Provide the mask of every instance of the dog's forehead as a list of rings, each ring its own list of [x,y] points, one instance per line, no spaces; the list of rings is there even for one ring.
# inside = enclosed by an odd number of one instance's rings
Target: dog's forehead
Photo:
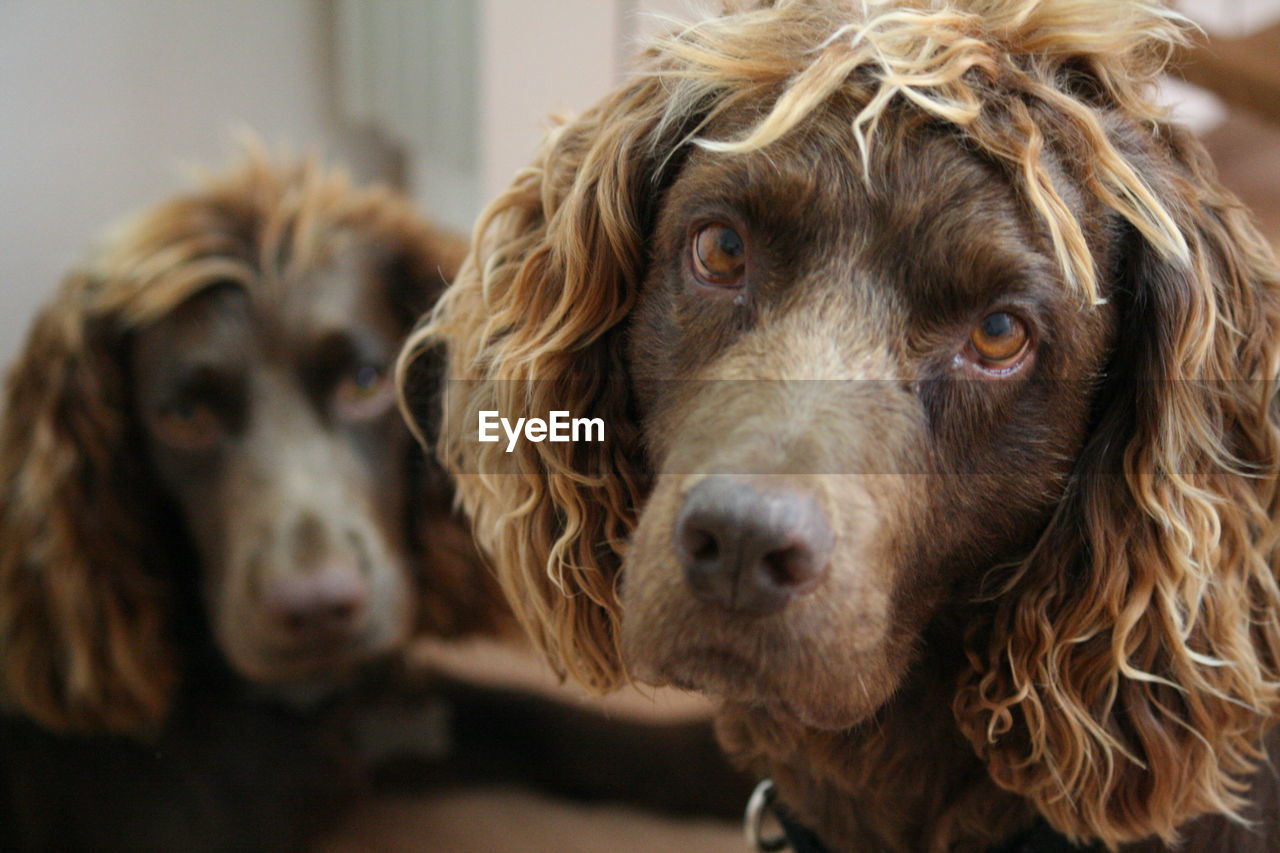
[[[323,260],[283,282],[258,278],[247,283],[214,282],[186,298],[163,316],[137,330],[138,351],[144,360],[181,360],[196,363],[249,363],[255,361],[289,359],[293,354],[309,352],[317,343],[358,330],[363,335],[383,333],[394,338],[395,318],[376,253],[354,245]]]
[[[390,314],[389,295],[378,254],[364,245],[350,245],[316,265],[282,288],[266,307],[289,336],[310,337],[355,324],[376,325],[386,321]]]
[[[267,331],[274,348],[284,351],[304,351],[316,342],[354,328],[384,330],[393,335],[394,316],[381,256],[374,248],[359,240],[337,241],[337,248],[284,278],[253,289],[251,295],[255,322]]]
[[[160,369],[176,360],[204,363],[248,362],[259,347],[252,331],[253,308],[249,294],[240,286],[231,284],[215,284],[193,294],[156,321],[138,329],[135,335],[135,350],[139,365],[144,374],[153,368]]]
[[[851,112],[832,109],[806,120],[793,132],[763,149],[738,153],[694,147],[672,187],[672,200],[689,204],[707,200],[734,203],[752,209],[780,211],[782,218],[825,219],[838,228],[865,228],[881,220],[896,228],[928,226],[935,217],[960,211],[992,226],[1007,218],[1017,199],[1013,185],[993,163],[977,154],[955,130],[923,121],[883,129],[864,163],[852,127]],[[732,132],[717,131],[713,125],[710,139],[732,138]]]

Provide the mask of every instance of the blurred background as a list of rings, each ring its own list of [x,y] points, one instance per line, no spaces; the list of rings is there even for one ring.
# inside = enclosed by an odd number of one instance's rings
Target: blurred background
[[[466,231],[483,201],[497,193],[532,155],[549,113],[585,108],[621,78],[636,40],[664,14],[687,17],[699,7],[696,0],[158,0],[0,0],[0,261],[0,363],[9,361],[34,307],[104,225],[173,192],[190,164],[219,165],[233,152],[236,129],[251,128],[269,142],[345,161],[359,178],[387,180],[406,189],[441,223]],[[1171,85],[1168,98],[1209,143],[1227,179],[1273,231],[1280,225],[1280,43],[1274,32],[1280,0],[1180,0],[1180,7],[1204,27],[1215,46],[1187,67],[1202,89]]]
[[[347,164],[358,179],[386,181],[407,190],[433,219],[461,231],[533,154],[551,112],[582,110],[622,78],[635,43],[665,14],[688,18],[700,5],[686,0],[101,0],[0,0],[0,365],[10,361],[35,309],[103,227],[170,194],[185,183],[191,166],[219,166],[235,153],[235,133],[249,128],[272,146],[307,151]],[[511,790],[436,795],[428,801],[375,801],[354,816],[325,850],[740,850],[739,831],[730,825],[678,822],[611,807],[570,805]],[[1179,62],[1185,80],[1170,80],[1164,97],[1207,143],[1227,184],[1252,207],[1272,243],[1280,249],[1280,0],[1182,0],[1179,7],[1204,27],[1208,43]],[[457,671],[560,695],[564,693],[535,661],[490,648],[440,652]],[[705,716],[705,706],[684,697],[633,695],[613,700],[609,713],[666,719]]]
[[[360,180],[386,180],[408,190],[440,222],[466,232],[483,199],[496,194],[534,153],[548,113],[585,108],[617,82],[634,39],[653,13],[681,13],[691,5],[685,0],[110,0],[0,0],[0,319],[0,363],[9,361],[34,308],[104,226],[175,191],[190,165],[219,166],[233,153],[235,131],[250,128],[271,145],[316,152],[347,164]]]

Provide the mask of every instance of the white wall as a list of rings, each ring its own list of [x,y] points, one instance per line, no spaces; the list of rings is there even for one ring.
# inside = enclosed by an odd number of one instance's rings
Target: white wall
[[[1212,34],[1225,38],[1236,38],[1259,30],[1280,20],[1280,0],[1177,0],[1174,4],[1177,9],[1190,17]]]
[[[388,163],[376,145],[339,131],[331,116],[327,4],[318,0],[224,0],[112,0],[106,2],[67,0],[2,0],[0,12],[0,366],[10,361],[33,311],[91,239],[113,220],[166,196],[184,184],[182,164],[220,164],[235,151],[229,130],[248,124],[270,142],[284,142],[354,161],[356,171],[366,177],[386,170]]]
[[[490,199],[508,185],[512,174],[532,158],[549,112],[581,111],[598,99],[615,82],[620,38],[618,5],[598,0],[558,0],[554,4],[527,0],[482,0],[484,13],[481,19],[481,97],[482,193]]]
[[[698,8],[709,5],[703,0],[553,0],[480,0],[484,6],[481,27],[481,192],[488,200],[507,187],[513,174],[531,160],[545,131],[549,114],[580,112],[595,103],[621,80],[636,49],[636,43],[655,27],[655,15],[668,14],[683,20],[694,20]]]

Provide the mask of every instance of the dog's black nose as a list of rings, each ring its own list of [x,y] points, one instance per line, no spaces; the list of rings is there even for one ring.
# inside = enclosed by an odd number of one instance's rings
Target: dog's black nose
[[[773,487],[757,478],[715,474],[703,480],[687,493],[675,525],[675,545],[690,587],[700,599],[734,612],[763,615],[780,611],[793,597],[813,591],[825,577],[834,537],[824,512],[812,496],[787,483]]]

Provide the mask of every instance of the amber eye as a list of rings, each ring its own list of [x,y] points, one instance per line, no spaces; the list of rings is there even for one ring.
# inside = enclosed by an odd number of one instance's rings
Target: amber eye
[[[994,312],[984,317],[973,329],[970,336],[970,342],[974,352],[987,368],[998,368],[1010,367],[1026,350],[1029,342],[1029,333],[1024,323],[1016,317],[1006,312]]]
[[[739,284],[745,272],[746,265],[745,246],[743,239],[733,228],[722,224],[712,224],[702,228],[695,234],[693,244],[693,257],[695,273],[704,283],[722,287],[732,287]]]
[[[151,430],[161,441],[173,447],[186,450],[204,450],[213,446],[222,436],[223,426],[216,412],[207,404],[189,401],[179,401],[161,408],[151,419]]]
[[[389,374],[384,368],[371,364],[359,364],[340,378],[333,391],[333,405],[338,415],[347,420],[369,420],[386,412],[394,401],[394,387],[390,381]]]

